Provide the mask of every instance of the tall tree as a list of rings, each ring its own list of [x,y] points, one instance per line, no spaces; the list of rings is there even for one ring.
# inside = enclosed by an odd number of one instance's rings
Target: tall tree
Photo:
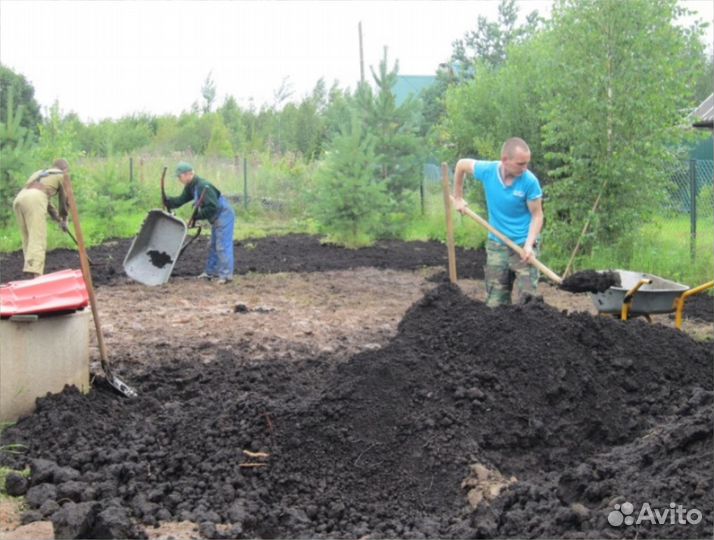
[[[537,31],[542,21],[537,11],[531,12],[527,17],[524,25],[518,26],[518,9],[515,0],[501,0],[498,6],[498,21],[490,21],[482,15],[477,16],[477,30],[467,32],[463,39],[456,40],[453,44],[453,51],[451,61],[451,68],[455,71],[454,75],[460,78],[468,78],[473,75],[474,62],[479,61],[487,67],[497,67],[505,62],[508,48],[511,44],[518,43],[528,39]]]
[[[236,151],[242,151],[247,139],[247,131],[243,114],[237,102],[233,96],[228,96],[221,107],[217,111],[223,118],[224,123],[229,132],[232,146]]]
[[[49,111],[49,115],[39,128],[40,134],[37,146],[34,150],[36,159],[41,163],[51,164],[55,158],[64,158],[69,160],[70,164],[81,155],[76,128],[76,123],[72,117],[67,117],[60,108],[59,103],[55,101]]]
[[[215,83],[212,78],[212,72],[209,72],[201,88],[201,93],[204,101],[202,111],[205,114],[210,113],[216,96],[216,87]]]
[[[388,65],[387,50],[385,46],[384,54],[377,71],[371,68],[371,72],[376,88],[376,94],[365,84],[360,85],[356,98],[361,110],[366,124],[375,137],[375,150],[378,167],[377,176],[384,184],[398,206],[402,206],[409,194],[418,188],[422,173],[421,169],[424,157],[423,145],[418,135],[420,112],[418,102],[410,97],[401,104],[397,105],[394,90],[398,74],[398,61],[390,69]]]
[[[26,170],[31,143],[30,144],[28,129],[22,125],[24,107],[14,105],[14,89],[10,88],[3,96],[5,97],[4,109],[7,115],[0,124],[0,225],[5,225],[12,217],[12,201],[23,180],[22,175]]]
[[[375,141],[373,136],[367,132],[358,114],[354,111],[348,124],[341,126],[338,134],[329,142],[325,158],[321,163],[316,175],[316,183],[311,204],[311,213],[315,218],[323,232],[329,233],[330,240],[352,247],[369,244],[380,231],[388,201],[384,183],[377,181],[375,177]]]
[[[532,166],[542,170],[543,160],[540,141],[544,117],[542,113],[541,102],[552,89],[543,75],[546,57],[550,54],[550,45],[546,35],[537,34],[527,42],[511,46],[508,60],[498,69],[479,63],[479,77],[460,85],[453,85],[448,89],[445,99],[446,114],[440,122],[437,139],[439,146],[450,149],[445,158],[453,160],[463,156],[472,156],[482,159],[498,159],[501,144],[508,138],[518,136],[527,141],[531,147],[533,159]]]
[[[546,118],[543,143],[550,152],[551,174],[558,179],[548,190],[551,201],[546,208],[555,222],[568,225],[551,227],[548,233],[551,239],[550,249],[564,257],[571,250],[595,200],[600,196],[599,210],[592,218],[589,235],[585,240],[585,250],[599,243],[628,242],[632,233],[655,212],[666,197],[667,179],[661,172],[662,166],[676,158],[672,149],[681,136],[682,112],[690,109],[696,70],[689,61],[687,32],[674,23],[679,13],[676,0],[560,0],[554,5],[550,55],[542,75],[548,78],[551,89],[542,105]]]
[[[285,76],[281,81],[280,85],[273,93],[273,101],[274,99],[273,107],[277,110],[293,95],[293,91],[292,84],[289,79],[289,76]]]
[[[9,116],[14,116],[15,121],[20,117],[21,126],[29,131],[30,134],[38,134],[38,128],[42,121],[39,105],[34,97],[35,89],[26,79],[22,74],[16,73],[9,68],[0,64],[0,96],[7,96],[12,92],[14,107],[21,107],[23,111],[21,115],[15,115],[15,111],[8,109],[8,99],[0,100],[0,122],[5,123]]]
[[[215,157],[234,158],[234,150],[230,138],[230,134],[223,120],[223,116],[214,112],[210,138],[205,151],[206,155]]]
[[[454,159],[456,155],[453,146],[450,152],[443,143],[450,136],[442,130],[447,111],[447,92],[450,88],[471,83],[478,71],[480,78],[493,76],[493,71],[507,64],[509,48],[530,41],[543,26],[543,20],[536,10],[527,15],[525,23],[518,25],[519,10],[514,0],[501,0],[498,7],[498,16],[496,21],[491,21],[482,15],[478,16],[476,29],[465,33],[464,37],[453,42],[451,58],[439,66],[435,83],[423,91],[421,97],[423,104],[423,117],[420,131],[422,135],[428,138],[430,146],[436,149],[439,159]],[[528,86],[527,79],[520,79]]]

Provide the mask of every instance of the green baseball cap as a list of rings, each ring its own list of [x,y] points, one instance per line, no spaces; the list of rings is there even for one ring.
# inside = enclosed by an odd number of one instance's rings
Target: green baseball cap
[[[184,173],[188,172],[193,171],[193,168],[191,164],[186,162],[181,162],[177,165],[175,173],[177,177]]]

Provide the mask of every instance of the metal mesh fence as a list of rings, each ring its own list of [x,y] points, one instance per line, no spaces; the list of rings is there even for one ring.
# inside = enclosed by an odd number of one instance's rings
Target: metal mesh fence
[[[289,154],[271,159],[268,163],[265,156],[256,154],[227,159],[192,156],[192,162],[196,171],[216,185],[238,207],[259,212],[278,212],[293,216],[305,216],[306,184],[314,171]],[[673,167],[661,172],[671,180],[667,198],[662,201],[662,210],[664,214],[688,215],[694,227],[714,219],[714,162],[710,160],[689,160],[679,162]],[[443,212],[443,197],[440,165],[434,162],[424,163],[418,201],[419,209],[424,216]],[[173,179],[173,166],[178,157],[147,157],[135,159],[132,166],[134,179],[157,183],[162,165],[170,165],[167,177]],[[172,192],[178,191],[178,187],[168,182]],[[449,170],[449,178],[453,180],[453,169]]]
[[[232,158],[177,155],[169,156],[144,156],[128,159],[127,170],[124,163],[120,168],[129,172],[129,182],[150,187],[153,191],[158,190],[161,171],[164,166],[168,168],[166,178],[167,192],[171,195],[177,195],[181,188],[175,180],[174,169],[177,162],[188,158],[197,174],[213,183],[238,209],[260,212],[283,212],[289,215],[301,215],[304,211],[305,180],[311,171],[293,155],[288,154],[270,159],[263,155],[254,154]],[[107,160],[94,159],[95,165]],[[157,206],[161,200],[155,197]]]
[[[690,258],[691,264],[703,256],[708,266],[708,272],[711,272],[711,236],[714,229],[714,162],[710,160],[691,160],[681,162],[670,172],[671,184],[670,198],[664,206],[672,214],[689,218],[689,238]]]
[[[690,160],[681,162],[672,170],[667,172],[671,179],[671,187],[670,198],[665,204],[665,209],[673,212],[689,214],[694,222],[714,216],[714,201],[712,188],[714,177],[714,162],[710,160]]]

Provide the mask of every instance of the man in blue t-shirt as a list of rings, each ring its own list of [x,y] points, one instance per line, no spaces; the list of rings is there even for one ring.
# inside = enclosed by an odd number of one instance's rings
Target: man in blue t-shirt
[[[483,183],[488,211],[489,223],[515,243],[523,247],[524,255],[523,259],[509,248],[491,232],[486,243],[487,259],[485,270],[485,279],[488,307],[510,304],[514,281],[518,284],[519,295],[518,300],[521,304],[536,295],[538,270],[529,264],[538,253],[537,241],[543,225],[542,190],[538,178],[527,169],[531,156],[530,150],[526,142],[519,138],[510,138],[502,146],[500,161],[480,161],[472,159],[460,159],[456,164],[454,193],[455,207],[460,213],[468,206],[463,197],[464,178],[467,173]]]

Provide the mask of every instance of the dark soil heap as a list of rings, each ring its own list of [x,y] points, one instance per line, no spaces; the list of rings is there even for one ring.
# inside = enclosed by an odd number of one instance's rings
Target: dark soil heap
[[[436,241],[422,242],[418,241],[408,242],[393,240],[378,241],[374,246],[357,249],[347,249],[339,246],[321,243],[320,237],[300,234],[292,234],[283,236],[243,240],[235,243],[234,248],[237,275],[251,272],[269,273],[284,272],[313,272],[350,269],[361,267],[387,268],[398,270],[414,270],[430,266],[447,266],[447,250],[445,245]],[[110,241],[87,250],[93,262],[92,268],[93,282],[99,285],[113,283],[120,279],[128,279],[123,270],[123,261],[131,246],[131,239],[120,239]],[[202,272],[208,252],[209,238],[202,235],[178,258],[172,272],[172,276],[196,276]],[[457,248],[459,276],[483,279],[483,266],[485,262],[485,251]],[[79,257],[77,251],[69,249],[58,249],[48,252],[45,272],[48,273],[67,268],[79,268]],[[0,255],[0,263],[2,270],[0,281],[4,282],[22,279],[23,256],[21,251]],[[150,255],[155,266],[162,267],[170,261],[171,255],[154,250]]]
[[[123,375],[141,394],[129,401],[98,387],[85,396],[73,390],[40,400],[37,412],[3,433],[0,444],[23,443],[29,448],[24,456],[2,455],[1,462],[17,467],[32,464],[28,520],[48,516],[66,536],[112,537],[142,535],[136,524],[187,519],[197,522],[204,537],[443,537],[606,537],[711,538],[714,476],[711,458],[714,387],[711,348],[665,327],[583,314],[565,315],[541,303],[492,310],[465,297],[457,288],[443,284],[408,310],[393,341],[386,348],[361,354],[336,367],[326,359],[253,365],[236,350],[218,350],[214,361],[204,366],[179,359],[152,371]],[[671,502],[702,511],[703,519],[698,525],[650,525],[611,527],[606,519],[614,504],[627,501],[665,509]],[[462,483],[474,465],[515,481],[473,508]]]
[[[563,290],[575,293],[584,292],[600,293],[605,291],[612,286],[619,287],[621,283],[619,272],[609,271],[584,270],[571,275],[564,279],[560,287]]]

